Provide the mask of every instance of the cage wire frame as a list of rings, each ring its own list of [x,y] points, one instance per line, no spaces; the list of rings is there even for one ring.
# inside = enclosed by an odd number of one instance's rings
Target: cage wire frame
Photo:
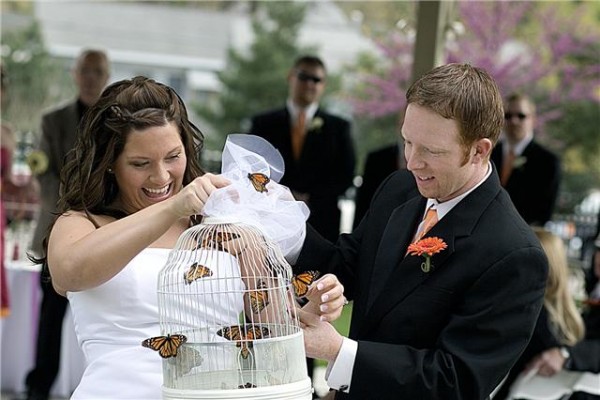
[[[164,386],[180,389],[220,388],[225,389],[270,386],[299,381],[307,377],[302,334],[296,312],[296,302],[291,282],[293,276],[291,267],[285,259],[279,247],[254,226],[218,219],[205,218],[202,224],[188,228],[179,238],[158,278],[158,297],[159,319],[162,335],[183,334],[188,340],[178,349],[177,356],[163,360]],[[206,373],[216,373],[215,378],[222,371],[235,371],[235,381],[206,383]],[[258,357],[254,350],[264,344]]]

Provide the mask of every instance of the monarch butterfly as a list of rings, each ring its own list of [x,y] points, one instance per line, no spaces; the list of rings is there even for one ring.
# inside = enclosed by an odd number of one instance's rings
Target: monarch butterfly
[[[265,338],[270,336],[270,332],[268,328],[253,325],[243,326],[234,325],[232,326],[225,327],[217,331],[217,335],[221,336],[229,340],[233,340],[237,341],[236,346],[241,348],[240,352],[243,358],[247,359],[250,352],[249,349],[253,347],[253,340]]]
[[[262,173],[248,173],[248,178],[251,182],[255,190],[260,193],[267,192],[268,192],[266,185],[270,182],[270,178],[264,174]]]
[[[306,271],[292,277],[292,285],[294,289],[295,294],[297,297],[301,297],[305,296],[308,291],[310,285],[319,277],[320,273],[319,271]]]
[[[201,244],[197,247],[210,248],[215,248],[220,251],[227,251],[227,249],[223,247],[223,243],[232,240],[237,239],[241,236],[239,234],[231,232],[226,232],[218,231],[207,236],[203,238]]]
[[[253,312],[257,314],[261,312],[269,303],[268,298],[268,290],[259,290],[262,289],[266,289],[267,287],[266,283],[262,281],[259,281],[256,290],[249,292],[250,305]]]
[[[214,272],[207,267],[197,263],[193,263],[190,267],[187,272],[184,272],[184,279],[186,284],[190,284],[194,281],[201,278],[208,276],[212,276]]]
[[[187,374],[194,368],[199,366],[203,364],[204,359],[199,351],[189,346],[186,346],[179,348],[176,359],[172,358],[168,359],[168,363],[172,365],[176,365],[182,374]]]
[[[178,349],[183,343],[187,342],[187,337],[182,334],[174,334],[172,335],[168,334],[165,336],[161,336],[153,337],[146,339],[142,342],[142,346],[149,348],[158,352],[161,357],[165,358],[176,357],[177,355]]]

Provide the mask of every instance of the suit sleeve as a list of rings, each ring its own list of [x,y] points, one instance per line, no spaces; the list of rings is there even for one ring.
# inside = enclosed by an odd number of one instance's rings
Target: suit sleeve
[[[552,216],[558,197],[561,178],[561,167],[559,159],[553,155],[551,160],[549,163],[549,169],[546,173],[549,178],[545,185],[539,187],[542,191],[537,198],[544,199],[548,200],[540,202],[539,213],[537,219],[542,226],[547,221],[551,220]]]
[[[52,118],[52,115],[46,115],[42,117],[41,129],[42,133],[40,143],[40,150],[45,153],[48,158],[48,167],[46,171],[39,176],[39,181],[44,193],[41,197],[43,203],[43,208],[49,210],[54,210],[58,199],[60,182],[60,171],[63,164],[61,157],[61,144],[56,141],[60,140],[58,121],[56,117]]]

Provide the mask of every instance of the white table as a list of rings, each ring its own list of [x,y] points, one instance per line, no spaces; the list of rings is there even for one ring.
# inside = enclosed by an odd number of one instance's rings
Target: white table
[[[3,392],[25,392],[25,377],[34,365],[37,334],[39,307],[41,299],[41,290],[39,282],[39,267],[32,265],[26,261],[12,261],[7,263],[7,277],[10,294],[11,315],[0,320],[1,338],[1,387]],[[52,397],[69,397],[80,381],[85,365],[84,356],[76,340],[70,308],[68,308],[63,324],[60,370],[51,392]]]

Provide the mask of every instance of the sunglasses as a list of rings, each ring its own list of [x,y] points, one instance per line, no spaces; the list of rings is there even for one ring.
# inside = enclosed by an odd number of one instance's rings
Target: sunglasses
[[[297,71],[296,78],[302,82],[306,82],[311,81],[316,84],[321,83],[324,79],[307,73],[302,71]]]
[[[523,113],[514,113],[516,114],[509,113],[505,113],[504,116],[506,120],[510,120],[514,117],[516,117],[520,120],[523,120],[527,118],[527,115]]]

